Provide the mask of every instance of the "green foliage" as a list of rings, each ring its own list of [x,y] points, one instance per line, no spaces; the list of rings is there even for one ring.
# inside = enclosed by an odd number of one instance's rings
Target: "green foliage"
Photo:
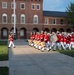
[[[66,55],[73,57],[74,57],[74,49],[72,50],[67,49],[66,51],[64,50],[58,50],[58,52],[59,52]]]
[[[0,41],[0,61],[7,60],[8,60],[8,50],[7,41]]]
[[[7,67],[0,67],[0,75],[9,75],[9,68]]]
[[[73,25],[74,28],[74,3],[70,3],[70,5],[68,5],[67,9],[66,13],[67,11],[67,21],[72,25]]]

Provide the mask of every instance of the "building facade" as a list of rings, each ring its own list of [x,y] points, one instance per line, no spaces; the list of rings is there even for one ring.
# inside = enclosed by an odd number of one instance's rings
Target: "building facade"
[[[16,38],[19,39],[24,39],[29,38],[30,32],[33,31],[39,31],[43,30],[49,32],[55,31],[55,33],[58,29],[60,32],[65,31],[70,32],[74,30],[68,25],[68,24],[65,19],[66,15],[66,13],[64,12],[46,11],[43,11],[43,0],[14,0],[16,1],[15,6],[15,16],[13,13],[14,3],[13,5],[13,0],[0,0],[0,39],[7,39],[9,34],[12,30],[13,33],[14,29],[14,15],[16,18]]]

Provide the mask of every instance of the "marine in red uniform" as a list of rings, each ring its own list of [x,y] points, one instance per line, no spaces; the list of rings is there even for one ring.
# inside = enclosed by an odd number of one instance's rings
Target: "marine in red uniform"
[[[64,35],[62,34],[61,33],[60,44],[65,51],[66,49],[66,47],[64,45]]]
[[[15,46],[13,42],[13,36],[12,31],[9,36],[9,47],[8,45],[9,49],[12,45],[15,49]]]
[[[45,32],[41,31],[40,38],[41,41],[44,41],[44,33]]]
[[[49,35],[47,35],[47,32],[45,32],[44,37],[44,41],[46,44],[49,40]]]

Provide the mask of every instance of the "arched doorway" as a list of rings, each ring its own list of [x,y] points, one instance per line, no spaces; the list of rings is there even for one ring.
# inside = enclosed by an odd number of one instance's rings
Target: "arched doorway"
[[[26,30],[25,28],[21,28],[20,31],[20,39],[26,39],[27,38],[26,35],[27,37]]]
[[[39,32],[39,29],[37,28],[33,28],[33,32]]]
[[[69,28],[65,31],[69,33],[72,32],[71,29],[70,30]]]
[[[57,30],[58,29],[54,28],[50,31],[53,32],[57,32]]]
[[[51,31],[47,28],[45,28],[44,31],[49,32]]]
[[[8,29],[6,28],[2,28],[1,31],[1,39],[8,39]]]
[[[64,30],[65,29],[61,28],[60,27],[59,32],[64,32]]]

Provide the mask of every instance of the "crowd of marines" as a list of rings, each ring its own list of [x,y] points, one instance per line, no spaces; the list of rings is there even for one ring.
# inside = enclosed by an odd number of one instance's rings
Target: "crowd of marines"
[[[35,48],[37,48],[37,49],[42,51],[43,52],[45,50],[50,51],[51,50],[56,51],[58,47],[59,50],[68,50],[66,49],[73,50],[74,48],[74,32],[69,33],[65,32],[61,32],[57,31],[56,33],[54,32],[51,33],[41,30],[41,32],[31,32],[30,37],[30,39],[28,41],[29,45]]]

